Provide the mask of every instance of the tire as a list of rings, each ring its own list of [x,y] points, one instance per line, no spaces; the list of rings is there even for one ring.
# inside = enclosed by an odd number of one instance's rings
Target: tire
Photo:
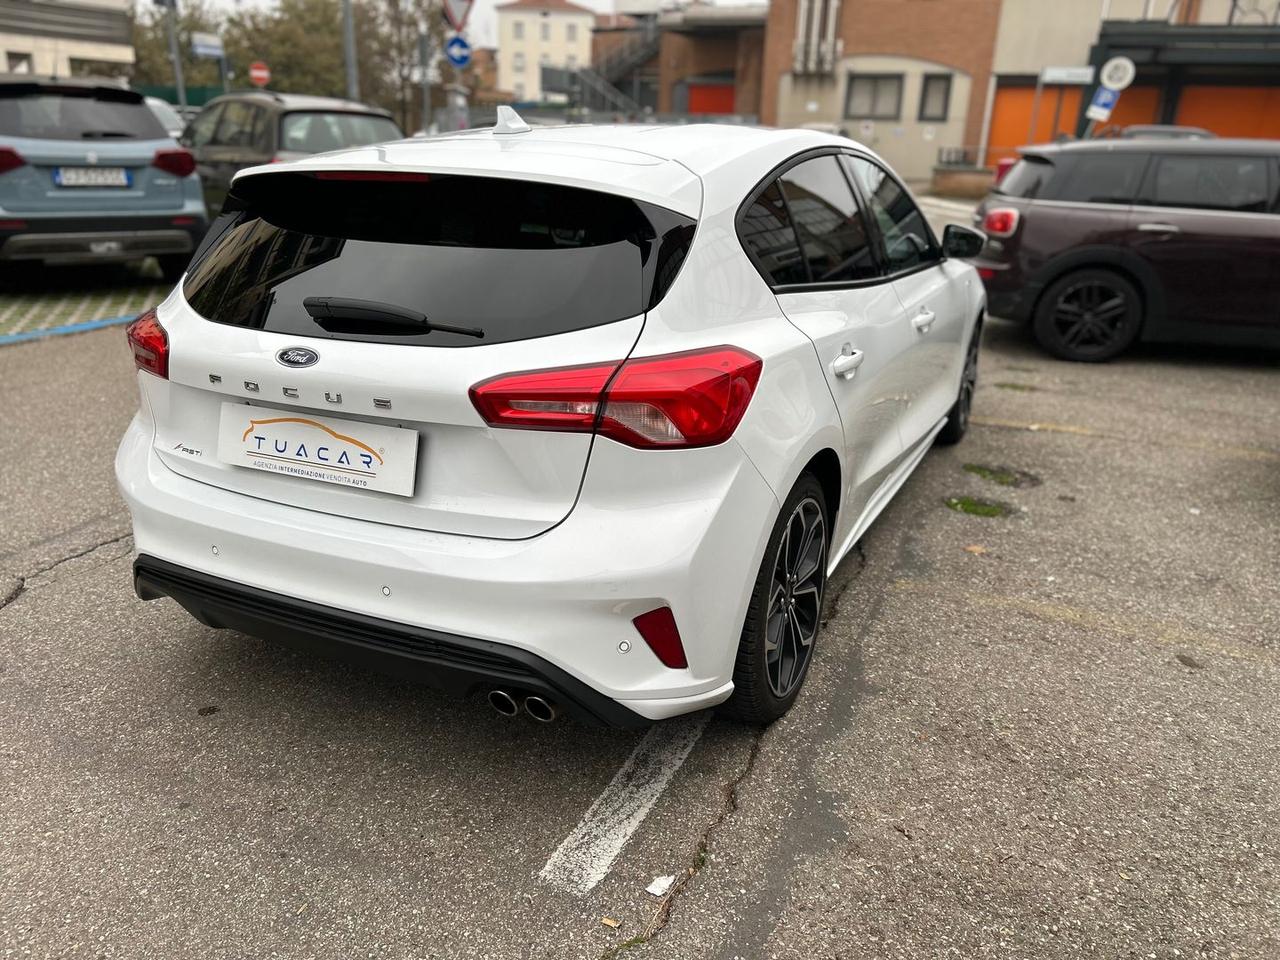
[[[966,435],[970,419],[974,394],[976,390],[981,333],[981,322],[975,328],[968,346],[957,399],[948,412],[946,423],[936,438],[936,443],[943,445],[955,445]]]
[[[191,259],[189,254],[158,255],[156,259],[159,265],[164,281],[171,284],[177,283],[183,275]]]
[[[728,716],[750,724],[767,725],[782,716],[792,706],[805,680],[821,625],[830,529],[824,492],[816,478],[807,472],[800,477],[784,503],[771,533],[749,604],[735,664],[733,694],[722,709]],[[803,557],[799,557],[806,531],[815,533]]]
[[[1083,269],[1063,276],[1049,286],[1039,301],[1033,320],[1033,334],[1039,345],[1055,357],[1078,362],[1102,362],[1119,355],[1136,340],[1142,325],[1142,303],[1138,289],[1121,275],[1107,269]]]

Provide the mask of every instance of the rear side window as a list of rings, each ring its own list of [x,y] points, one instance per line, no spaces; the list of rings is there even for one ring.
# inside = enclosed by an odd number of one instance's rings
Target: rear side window
[[[309,111],[284,114],[280,120],[280,149],[292,152],[317,153],[399,139],[403,136],[399,128],[390,118],[367,114]]]
[[[1152,203],[1159,206],[1202,208],[1245,212],[1266,212],[1269,208],[1267,157],[1181,156],[1166,156],[1157,158],[1150,191]]]
[[[254,176],[235,186],[225,216],[212,228],[218,238],[203,249],[189,269],[183,292],[195,311],[215,322],[301,336],[445,346],[471,346],[522,340],[597,326],[641,314],[657,302],[673,280],[693,238],[695,221],[662,208],[606,193],[524,181],[426,174],[288,174]],[[309,297],[338,297],[386,304],[424,314],[428,321],[484,330],[483,339],[375,320],[313,319],[303,304]]]
[[[897,272],[916,268],[941,259],[941,252],[924,216],[904,188],[879,165],[859,157],[848,157],[848,162],[861,189],[870,211],[877,221],[883,240],[891,271]]]
[[[779,179],[809,274],[808,280],[814,283],[852,281],[875,277],[879,271],[865,225],[850,186],[835,156],[820,156],[803,162],[790,169]]]
[[[34,85],[13,85],[0,88],[0,136],[58,140],[150,140],[167,138],[168,134],[140,96],[129,91],[104,88],[74,89],[54,91]]]
[[[777,286],[808,282],[809,277],[779,185],[775,180],[763,191],[743,213],[739,226],[739,234],[745,248],[771,285]]]
[[[1054,168],[1050,161],[1036,157],[1024,157],[1017,162],[994,189],[995,193],[1006,196],[1029,199],[1033,199],[1041,195],[1053,174]]]
[[[1149,157],[1143,153],[1124,152],[1104,154],[1077,154],[1065,175],[1054,199],[1077,202],[1128,204],[1134,201]]]

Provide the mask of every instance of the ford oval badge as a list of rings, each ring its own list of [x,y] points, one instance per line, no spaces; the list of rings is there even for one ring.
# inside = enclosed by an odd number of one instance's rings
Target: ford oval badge
[[[316,364],[319,359],[319,354],[311,349],[299,347],[282,348],[276,355],[277,361],[283,365],[295,368],[306,367]]]

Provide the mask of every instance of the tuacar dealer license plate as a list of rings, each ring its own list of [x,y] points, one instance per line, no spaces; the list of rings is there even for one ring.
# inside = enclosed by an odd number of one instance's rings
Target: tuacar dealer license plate
[[[407,496],[413,496],[418,447],[418,432],[407,429],[225,402],[221,407],[217,459],[230,464],[312,480]]]

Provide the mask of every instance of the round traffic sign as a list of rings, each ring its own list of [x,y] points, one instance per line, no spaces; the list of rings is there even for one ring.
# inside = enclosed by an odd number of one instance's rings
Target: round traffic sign
[[[455,35],[445,45],[445,56],[453,66],[460,69],[464,68],[470,63],[472,54],[470,45],[463,37]]]
[[[256,61],[251,63],[248,69],[248,75],[251,82],[258,87],[264,87],[271,81],[271,72],[267,64],[262,61]]]
[[[1136,76],[1136,66],[1132,60],[1125,56],[1117,56],[1108,60],[1102,67],[1099,74],[1099,82],[1101,86],[1117,91],[1122,91],[1132,84]]]

